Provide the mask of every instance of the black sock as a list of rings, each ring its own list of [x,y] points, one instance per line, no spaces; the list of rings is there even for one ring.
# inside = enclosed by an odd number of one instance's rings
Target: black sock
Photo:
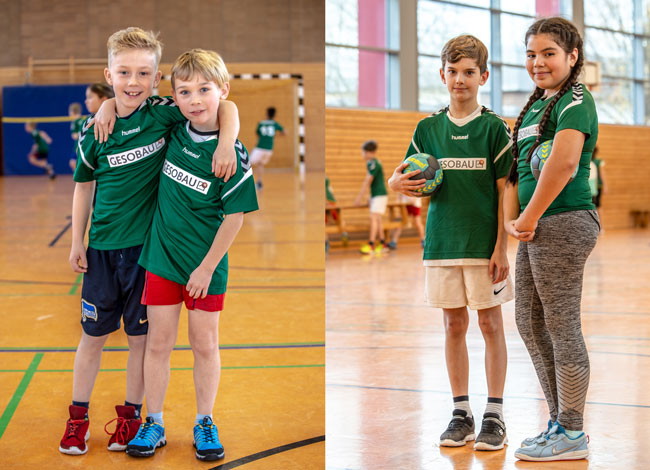
[[[89,407],[89,402],[78,402],[73,400],[72,403],[72,405],[82,407],[88,409]]]
[[[125,400],[124,405],[127,406],[131,406],[135,408],[135,419],[140,418],[141,414],[142,404],[134,404],[129,402]]]

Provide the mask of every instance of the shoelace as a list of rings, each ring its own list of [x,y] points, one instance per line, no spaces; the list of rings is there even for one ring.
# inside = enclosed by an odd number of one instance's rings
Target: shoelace
[[[76,435],[79,428],[85,421],[85,419],[81,420],[75,420],[69,419],[68,422],[66,437],[71,437]]]
[[[117,417],[105,424],[104,431],[105,429],[106,434],[111,435],[111,436],[117,434],[118,437],[118,441],[123,442],[128,438],[128,429],[127,420],[122,417]],[[107,428],[113,421],[117,421],[115,431],[109,432]]]
[[[199,425],[203,434],[203,439],[205,442],[209,442],[214,443],[215,441],[212,431],[213,424],[209,425],[201,425],[203,424]]]
[[[153,444],[155,438],[153,435],[155,431],[153,427],[155,423],[153,422],[145,422],[140,428],[136,437],[147,441]]]

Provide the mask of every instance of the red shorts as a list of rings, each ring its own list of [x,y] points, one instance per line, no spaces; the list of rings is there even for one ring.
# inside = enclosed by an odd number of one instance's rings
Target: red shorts
[[[421,212],[421,209],[422,208],[411,205],[407,205],[406,208],[409,215],[416,217],[420,216]]]
[[[184,301],[188,310],[192,310],[197,309],[210,312],[219,312],[223,310],[225,294],[213,295],[208,295],[204,298],[195,299],[190,296],[188,291],[185,286],[170,280],[165,279],[146,270],[145,277],[145,283],[142,295],[141,302],[144,305],[175,305]]]

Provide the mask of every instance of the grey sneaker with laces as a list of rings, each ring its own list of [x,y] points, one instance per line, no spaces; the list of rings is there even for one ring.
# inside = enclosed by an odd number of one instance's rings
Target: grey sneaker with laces
[[[507,438],[505,424],[496,413],[487,412],[483,415],[483,419],[480,433],[476,439],[474,446],[474,450],[497,450],[502,449],[507,442]]]
[[[457,447],[465,445],[466,442],[471,441],[475,439],[475,434],[474,430],[475,426],[473,418],[468,416],[466,411],[458,409],[453,410],[453,416],[446,430],[440,437],[440,446],[451,447]]]

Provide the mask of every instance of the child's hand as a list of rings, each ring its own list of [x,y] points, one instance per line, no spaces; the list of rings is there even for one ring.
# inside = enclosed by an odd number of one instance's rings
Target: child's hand
[[[104,100],[100,108],[91,121],[89,125],[95,124],[94,129],[94,134],[95,138],[98,143],[103,143],[107,141],[110,134],[112,134],[114,125],[116,121],[116,111],[115,98]]]
[[[73,271],[79,273],[86,273],[88,266],[86,255],[85,247],[82,245],[72,245],[69,257],[69,262]]]
[[[237,166],[236,161],[237,156],[234,145],[222,145],[221,139],[213,156],[212,165],[212,170],[216,177],[224,178],[224,182],[226,182],[235,174]]]
[[[509,264],[506,250],[500,249],[496,249],[493,253],[490,259],[489,266],[489,274],[492,280],[493,284],[499,283],[506,279],[509,271]]]
[[[522,232],[534,232],[536,229],[538,224],[538,220],[530,220],[526,217],[524,212],[514,221],[514,227],[517,231]]]
[[[520,241],[525,242],[531,241],[535,237],[535,232],[525,231],[527,232],[521,232],[515,228],[515,224],[516,220],[512,220],[504,222],[504,228],[507,233],[514,238]]]
[[[393,191],[412,197],[420,197],[423,195],[414,191],[423,188],[427,179],[411,180],[409,178],[422,172],[421,170],[417,170],[406,173],[401,172],[408,166],[408,162],[404,162],[395,169],[393,174],[388,181],[389,186]]]
[[[213,275],[213,271],[201,265],[192,272],[192,273],[186,287],[191,297],[195,299],[204,298],[207,296],[209,286]]]

